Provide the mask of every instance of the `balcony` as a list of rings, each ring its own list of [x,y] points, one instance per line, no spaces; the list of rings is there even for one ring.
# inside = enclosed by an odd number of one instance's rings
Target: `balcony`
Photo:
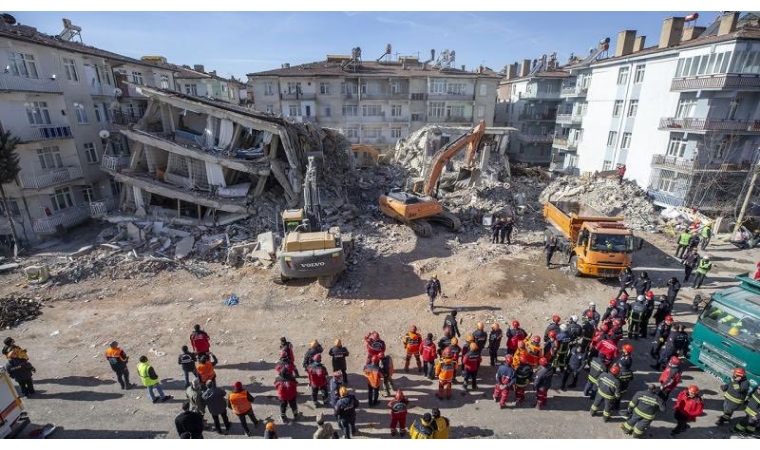
[[[588,88],[587,86],[579,86],[573,85],[571,86],[563,86],[560,93],[560,97],[581,97],[586,95]]]
[[[652,200],[652,202],[656,205],[664,207],[678,207],[683,206],[684,202],[683,198],[671,193],[659,191],[658,190],[648,189],[648,194]]]
[[[26,173],[23,169],[19,176],[22,189],[41,189],[53,186],[64,184],[83,177],[82,169],[78,166],[72,166],[54,170],[49,172],[39,173]]]
[[[99,96],[114,97],[115,87],[108,85],[96,84],[98,83],[90,85],[90,91],[91,95],[95,96]]]
[[[544,91],[536,92],[530,91],[532,92],[522,92],[518,94],[518,99],[527,100],[554,100],[559,101],[560,99],[559,92],[550,92]]]
[[[28,78],[20,76],[16,76],[9,73],[0,73],[0,91],[22,91],[29,92],[52,93],[62,93],[62,91],[57,80],[48,78],[40,79]]]
[[[677,78],[672,79],[670,91],[716,90],[725,89],[750,90],[760,90],[760,75],[753,75],[745,74],[741,75],[727,74],[713,74],[700,76]]]
[[[42,218],[33,219],[33,228],[36,233],[41,234],[52,234],[57,232],[59,227],[68,228],[79,224],[87,220],[92,216],[88,205],[81,205],[57,212],[49,216]]]
[[[101,168],[105,170],[118,171],[129,166],[130,164],[131,157],[127,156],[108,156],[104,155],[101,160]]]
[[[130,98],[147,99],[147,97],[142,94],[138,92],[138,86],[135,85],[122,80],[118,82],[118,88],[121,92],[119,96],[121,97]],[[116,92],[114,88],[114,94]]]
[[[449,92],[444,94],[429,94],[428,100],[433,101],[465,101],[470,102],[475,100],[474,94],[465,94],[453,93]]]
[[[551,144],[553,141],[553,137],[550,135],[536,135],[520,133],[515,133],[518,140],[525,143],[538,144]]]
[[[472,123],[472,116],[449,116],[444,118],[444,122],[447,123]]]
[[[119,203],[119,199],[115,197],[111,197],[95,201],[89,203],[90,216],[93,218],[101,218],[105,216],[110,212],[118,208]]]
[[[518,120],[546,121],[554,121],[557,119],[557,115],[553,114],[541,113],[523,113],[518,116]]]
[[[556,124],[567,125],[580,124],[584,116],[576,114],[557,114],[556,119]]]
[[[729,120],[701,118],[674,118],[662,118],[660,121],[659,129],[664,130],[674,130],[697,131],[704,132],[709,131],[742,133],[760,133],[760,120],[749,121],[743,120]]]
[[[566,138],[553,138],[551,142],[554,147],[570,150],[577,150],[578,142],[574,140],[570,141]]]
[[[281,100],[316,100],[316,93],[291,92],[284,92],[280,94]]]
[[[692,174],[698,172],[707,172],[711,171],[720,172],[748,172],[752,166],[748,162],[742,163],[727,163],[713,162],[701,163],[698,161],[666,155],[653,155],[651,162],[651,167],[672,170],[688,174]]]
[[[112,111],[112,118],[111,123],[122,126],[127,126],[132,125],[138,123],[141,117],[133,114],[129,114],[119,111]]]
[[[69,126],[63,125],[29,126],[21,128],[9,128],[14,137],[18,137],[21,143],[25,143],[57,139],[70,139],[74,137]]]

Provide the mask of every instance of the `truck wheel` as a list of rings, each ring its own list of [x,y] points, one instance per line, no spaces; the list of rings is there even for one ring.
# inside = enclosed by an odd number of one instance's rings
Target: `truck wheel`
[[[272,282],[279,285],[284,285],[289,279],[289,278],[283,275],[279,267],[276,267],[273,271],[271,277]]]
[[[578,257],[577,255],[573,255],[570,259],[569,265],[571,274],[576,277],[579,277],[583,274],[579,271],[578,266]]]
[[[323,287],[328,289],[334,286],[338,278],[339,274],[338,275],[326,276],[318,277],[318,283]]]

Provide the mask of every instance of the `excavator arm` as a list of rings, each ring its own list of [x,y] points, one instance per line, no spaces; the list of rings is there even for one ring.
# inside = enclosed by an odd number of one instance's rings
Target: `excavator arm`
[[[430,195],[433,191],[447,162],[467,145],[467,151],[465,157],[465,167],[471,167],[476,151],[485,132],[486,126],[485,121],[481,120],[472,130],[440,149],[433,157],[432,161],[426,168],[424,176],[424,183],[422,189],[422,194],[426,196]]]

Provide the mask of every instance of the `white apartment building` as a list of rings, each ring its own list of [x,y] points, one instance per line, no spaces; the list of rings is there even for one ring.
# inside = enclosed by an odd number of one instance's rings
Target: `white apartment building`
[[[248,84],[254,100],[254,109],[280,115],[299,121],[313,122],[321,126],[341,129],[352,143],[368,144],[383,149],[394,146],[396,141],[429,124],[445,124],[449,126],[471,126],[484,119],[489,127],[493,124],[496,90],[500,76],[488,68],[481,67],[474,71],[451,67],[455,53],[444,52],[445,57],[434,63],[434,58],[424,62],[415,57],[401,57],[396,61],[382,59],[366,61],[361,59],[361,49],[355,48],[351,56],[327,56],[326,60],[294,66],[286,63],[279,69],[248,74]]]

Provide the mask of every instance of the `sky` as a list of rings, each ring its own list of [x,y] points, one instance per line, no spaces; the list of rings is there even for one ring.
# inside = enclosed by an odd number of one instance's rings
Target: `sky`
[[[657,45],[663,20],[669,17],[687,15],[696,11],[582,12],[490,12],[486,11],[370,12],[317,11],[313,12],[93,12],[22,12],[11,12],[20,23],[36,27],[41,32],[56,35],[62,31],[62,18],[66,17],[82,29],[83,43],[135,58],[147,55],[165,57],[174,64],[203,64],[207,72],[215,69],[220,76],[243,78],[248,73],[280,68],[283,63],[298,64],[323,60],[329,54],[350,54],[353,47],[360,46],[364,60],[375,60],[383,55],[387,44],[392,44],[392,57],[412,55],[427,61],[431,49],[436,49],[436,57],[447,49],[456,51],[455,67],[465,66],[470,71],[481,64],[499,72],[506,65],[525,59],[533,59],[556,52],[560,63],[565,63],[572,53],[583,56],[603,38],[610,37],[612,51],[620,30],[633,29],[646,36],[646,46]],[[699,11],[697,25],[708,26],[719,12]]]

